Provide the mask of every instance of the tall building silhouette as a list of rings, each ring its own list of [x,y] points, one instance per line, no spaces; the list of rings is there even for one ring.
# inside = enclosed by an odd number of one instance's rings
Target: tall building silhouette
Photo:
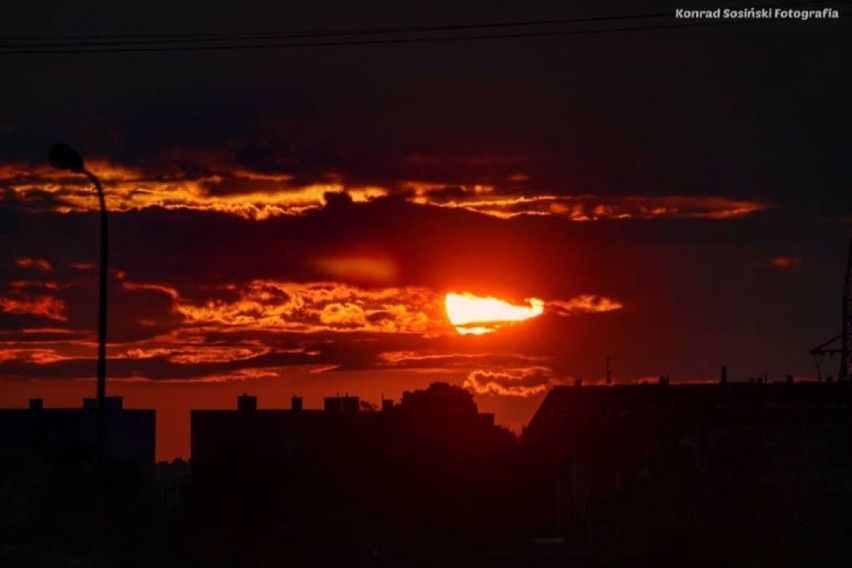
[[[5,521],[26,520],[33,516],[38,508],[44,508],[46,499],[69,497],[75,494],[85,494],[85,485],[91,485],[97,481],[97,399],[85,399],[81,408],[46,408],[42,399],[31,399],[27,409],[0,409],[0,498],[4,502]],[[155,436],[156,414],[155,410],[125,409],[121,397],[106,397],[105,402],[106,435],[104,449],[104,467],[108,474],[145,482],[151,479],[155,461]]]

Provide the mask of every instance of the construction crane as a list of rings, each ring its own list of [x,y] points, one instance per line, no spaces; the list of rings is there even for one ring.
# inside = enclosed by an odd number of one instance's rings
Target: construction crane
[[[852,283],[850,276],[852,268],[852,237],[850,240],[844,283],[841,312],[841,333],[811,350],[810,354],[817,360],[817,371],[819,379],[822,380],[821,371],[821,362],[825,355],[832,357],[836,354],[840,356],[838,375],[838,380],[842,381],[848,379],[850,374],[850,342],[852,338]]]

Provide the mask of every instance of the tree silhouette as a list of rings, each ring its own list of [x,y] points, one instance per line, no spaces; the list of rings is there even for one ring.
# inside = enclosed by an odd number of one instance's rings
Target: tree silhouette
[[[470,392],[458,386],[443,382],[431,383],[425,390],[404,391],[399,407],[400,413],[421,416],[427,416],[431,418],[450,417],[468,417],[475,416],[478,412],[478,408]]]

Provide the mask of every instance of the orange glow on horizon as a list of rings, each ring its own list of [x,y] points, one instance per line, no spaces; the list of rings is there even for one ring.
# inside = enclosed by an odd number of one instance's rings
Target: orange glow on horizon
[[[541,315],[544,311],[544,301],[537,298],[526,299],[528,306],[514,305],[502,300],[492,297],[479,297],[469,293],[460,294],[456,293],[448,293],[445,297],[445,305],[447,316],[458,332],[463,335],[480,335],[492,332],[508,324],[523,321]]]

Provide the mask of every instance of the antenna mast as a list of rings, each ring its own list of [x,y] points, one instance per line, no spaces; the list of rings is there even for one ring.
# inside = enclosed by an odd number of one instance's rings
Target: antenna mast
[[[850,242],[844,284],[842,307],[841,354],[840,367],[838,375],[839,380],[844,380],[848,378],[849,374],[850,340],[850,336],[852,336],[852,320],[850,320],[850,304],[852,301],[852,289],[850,289],[850,273],[852,270],[852,238],[850,238]]]
[[[850,356],[852,337],[852,276],[852,238],[850,238],[842,299],[841,320],[841,333],[828,341],[811,350],[810,354],[818,360],[818,375],[819,373],[819,358],[826,355],[833,356],[839,353],[840,359],[838,374],[838,381],[848,379],[850,374]],[[839,341],[839,347],[831,347]]]

